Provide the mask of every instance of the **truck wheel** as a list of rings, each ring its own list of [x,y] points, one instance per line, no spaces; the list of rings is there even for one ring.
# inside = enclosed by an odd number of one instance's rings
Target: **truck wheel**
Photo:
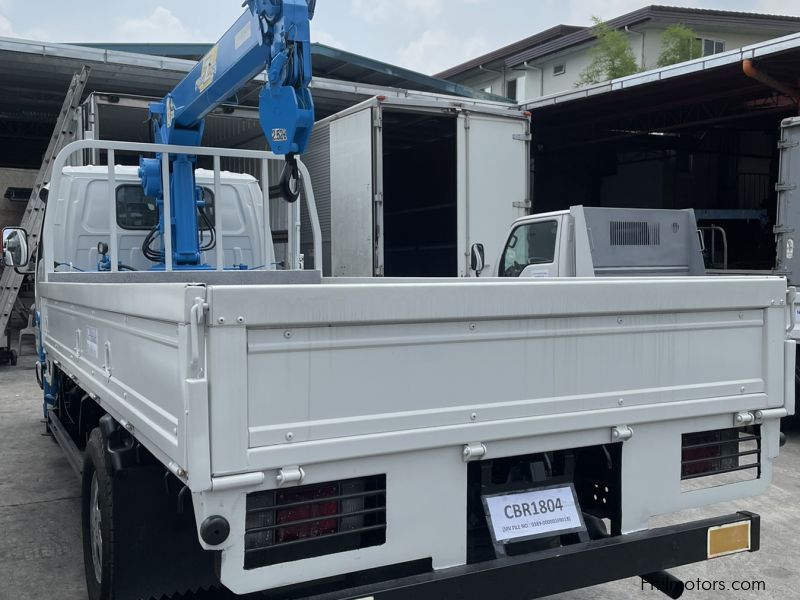
[[[113,568],[114,555],[113,522],[113,485],[107,460],[104,439],[100,430],[96,427],[92,432],[86,447],[82,479],[82,522],[84,567],[89,600],[112,600]]]

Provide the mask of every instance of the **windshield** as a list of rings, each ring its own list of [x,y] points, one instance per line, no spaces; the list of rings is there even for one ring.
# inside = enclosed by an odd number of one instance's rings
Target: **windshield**
[[[556,219],[520,225],[513,230],[502,256],[500,271],[500,277],[519,277],[527,266],[539,264],[549,264],[554,262],[558,225]]]

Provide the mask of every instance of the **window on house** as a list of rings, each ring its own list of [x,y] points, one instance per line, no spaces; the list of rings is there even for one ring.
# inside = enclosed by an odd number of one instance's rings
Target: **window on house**
[[[725,51],[725,42],[721,40],[702,38],[698,38],[702,51],[702,57],[710,56],[721,53]]]
[[[514,79],[506,83],[506,97],[514,101],[518,100],[518,79]]]
[[[563,64],[558,64],[553,67],[553,76],[557,76],[565,74],[566,70],[566,66],[562,63]]]

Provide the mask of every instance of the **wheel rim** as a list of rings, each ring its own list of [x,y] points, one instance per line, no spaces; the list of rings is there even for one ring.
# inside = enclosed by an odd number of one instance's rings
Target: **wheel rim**
[[[90,531],[92,559],[96,581],[101,582],[102,576],[102,551],[103,545],[101,525],[102,523],[102,517],[99,502],[99,487],[96,473],[92,476],[90,500]]]

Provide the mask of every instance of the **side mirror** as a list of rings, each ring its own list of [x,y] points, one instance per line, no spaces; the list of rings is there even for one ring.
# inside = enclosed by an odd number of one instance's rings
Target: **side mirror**
[[[13,268],[21,268],[26,266],[29,261],[29,251],[27,233],[23,228],[4,228],[2,234],[2,239],[3,261],[5,266]]]
[[[40,200],[46,204],[49,198],[49,188],[45,187],[42,187],[39,192],[39,196]]]
[[[484,269],[485,265],[485,249],[483,244],[473,244],[471,250],[471,269],[479,276]]]

